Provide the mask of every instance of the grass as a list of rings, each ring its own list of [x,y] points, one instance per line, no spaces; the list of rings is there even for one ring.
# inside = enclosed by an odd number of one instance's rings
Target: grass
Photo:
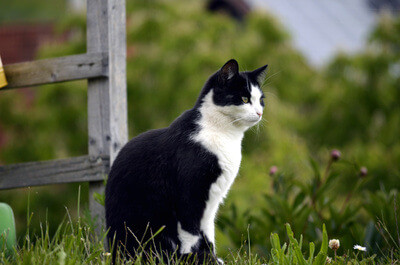
[[[105,254],[104,247],[101,240],[94,240],[91,227],[80,222],[72,223],[69,221],[59,226],[55,235],[51,238],[48,231],[48,225],[40,228],[40,233],[32,238],[27,234],[23,241],[22,245],[16,248],[11,255],[5,256],[3,251],[0,260],[5,264],[110,264],[109,257]]]
[[[111,253],[107,252],[103,243],[104,236],[101,238],[96,237],[90,224],[82,219],[75,221],[68,219],[60,224],[54,236],[50,238],[48,226],[48,223],[40,227],[40,232],[32,238],[28,233],[22,240],[22,244],[14,249],[9,253],[2,251],[0,255],[0,264],[59,264],[63,265],[70,264],[111,264]],[[133,259],[125,258],[121,255],[117,258],[119,264],[141,264],[144,257],[141,252]],[[155,257],[150,257],[149,264],[155,264]],[[255,260],[253,256],[245,255],[247,260]],[[243,258],[237,256],[233,259]]]
[[[112,264],[112,260],[111,253],[107,252],[103,244],[105,235],[100,238],[96,237],[93,229],[86,217],[74,221],[70,219],[68,211],[65,220],[59,225],[55,235],[51,237],[49,233],[49,223],[40,226],[40,231],[32,236],[30,236],[28,228],[26,236],[21,241],[19,245],[10,252],[2,251],[0,255],[0,264],[58,264],[62,265],[71,264]],[[297,240],[291,229],[289,224],[286,225],[288,241],[282,244],[280,239],[277,234],[271,234],[271,240],[272,246],[270,257],[260,257],[252,253],[251,248],[250,239],[247,240],[248,243],[237,250],[232,250],[229,255],[222,257],[226,264],[270,264],[287,265],[291,264],[312,265],[320,265],[329,263],[329,254],[331,254],[330,264],[399,264],[397,252],[377,260],[375,255],[366,257],[361,253],[350,251],[342,256],[333,257],[333,253],[328,247],[328,236],[324,226],[322,244],[318,253],[314,254],[316,248],[314,243],[311,242],[307,251],[304,250],[302,244],[302,236]],[[117,264],[143,264],[144,258],[143,253],[138,253],[134,258],[126,258],[122,255],[118,255],[117,260]],[[162,264],[180,264],[185,263],[175,258],[171,258],[171,260]],[[156,257],[148,257],[147,264],[156,264]]]
[[[33,215],[30,213],[28,196],[27,223],[26,235],[19,240],[19,244],[10,250],[0,249],[0,264],[8,265],[15,264],[21,265],[32,264],[58,264],[62,265],[71,264],[112,264],[112,255],[104,246],[106,232],[99,237],[95,234],[89,212],[85,210],[83,216],[80,215],[80,188],[78,194],[78,219],[73,220],[67,208],[65,218],[58,227],[54,235],[50,237],[49,222],[41,224],[38,232],[32,232],[30,226]],[[261,257],[252,252],[250,235],[238,250],[230,250],[228,255],[221,257],[226,264],[259,265],[263,264],[286,265],[297,264],[301,265],[346,264],[359,264],[363,265],[374,264],[400,264],[400,243],[399,233],[391,234],[382,220],[376,225],[383,237],[390,239],[394,243],[391,251],[379,258],[374,255],[367,255],[357,250],[349,250],[341,256],[336,256],[336,251],[328,249],[328,235],[324,224],[321,231],[322,243],[319,247],[319,252],[315,254],[316,246],[315,242],[310,242],[308,248],[304,249],[302,235],[297,239],[289,224],[286,224],[287,242],[282,243],[277,233],[270,234],[271,248],[267,257]],[[175,256],[164,262],[158,262],[158,255],[148,255],[140,251],[133,257],[128,257],[118,250],[116,264],[191,264],[182,260]]]

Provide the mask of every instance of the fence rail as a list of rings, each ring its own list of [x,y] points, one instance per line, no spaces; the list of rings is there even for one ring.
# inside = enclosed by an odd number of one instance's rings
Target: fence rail
[[[4,66],[4,70],[7,78],[8,84],[4,89],[16,88],[61,82],[98,77],[108,77],[108,57],[107,53],[98,52],[96,53],[92,53],[76,55],[26,62],[7,65]]]
[[[72,158],[57,160],[23,163],[1,166],[0,167],[0,189],[8,189],[32,186],[77,182],[98,181],[102,181],[108,172],[109,166],[109,157],[97,157],[83,156]]]

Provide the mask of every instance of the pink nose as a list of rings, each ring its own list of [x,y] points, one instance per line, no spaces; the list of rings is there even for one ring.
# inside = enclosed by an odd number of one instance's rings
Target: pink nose
[[[261,117],[263,113],[261,112],[257,112],[257,114],[260,118]]]

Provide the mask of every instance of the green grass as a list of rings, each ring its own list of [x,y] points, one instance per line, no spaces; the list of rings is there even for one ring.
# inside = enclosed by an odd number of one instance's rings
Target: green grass
[[[0,264],[58,264],[62,265],[69,264],[111,264],[112,260],[111,253],[107,252],[103,244],[105,236],[105,234],[100,237],[95,236],[93,229],[88,218],[79,218],[76,220],[71,220],[67,211],[66,219],[58,227],[57,231],[53,237],[49,236],[48,222],[40,226],[40,231],[31,236],[28,227],[26,236],[20,240],[20,244],[7,255],[5,251],[1,251],[0,256]],[[302,245],[302,235],[297,240],[288,223],[286,226],[288,238],[287,242],[280,243],[285,240],[280,239],[278,235],[273,233],[270,237],[272,248],[268,257],[261,257],[251,252],[251,238],[247,239],[245,244],[240,248],[236,250],[231,250],[229,255],[222,257],[226,264],[270,264],[287,265],[291,264],[312,265],[318,265],[327,264],[328,257],[331,256],[331,264],[398,264],[398,259],[397,251],[378,260],[375,255],[369,256],[365,256],[355,251],[348,251],[345,255],[335,257],[333,252],[328,247],[328,236],[324,225],[322,235],[323,239],[318,253],[314,254],[316,247],[312,241],[306,251]],[[143,264],[144,253],[139,253],[134,257],[126,258],[119,254],[117,256],[117,264]],[[160,264],[183,264],[184,262],[180,261],[176,258],[171,258],[170,262],[163,262]],[[157,256],[148,257],[147,264],[156,264]]]

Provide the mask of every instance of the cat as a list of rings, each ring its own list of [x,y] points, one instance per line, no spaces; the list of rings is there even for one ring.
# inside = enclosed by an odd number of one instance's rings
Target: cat
[[[151,130],[141,134],[131,140],[122,148],[113,164],[108,177],[105,196],[106,221],[109,242],[114,242],[113,256],[114,260],[117,245],[134,258],[139,250],[156,253],[162,253],[164,258],[175,254],[179,257],[195,257],[195,261],[202,263],[206,262],[223,263],[215,254],[215,230],[214,223],[218,208],[227,194],[239,170],[241,159],[241,143],[245,131],[262,120],[264,104],[264,95],[260,87],[266,73],[267,64],[253,71],[239,72],[239,66],[236,60],[232,59],[223,65],[221,69],[212,75],[205,84],[193,108],[184,112],[166,128]],[[149,239],[153,241],[143,246]],[[157,235],[153,236],[158,231]]]

